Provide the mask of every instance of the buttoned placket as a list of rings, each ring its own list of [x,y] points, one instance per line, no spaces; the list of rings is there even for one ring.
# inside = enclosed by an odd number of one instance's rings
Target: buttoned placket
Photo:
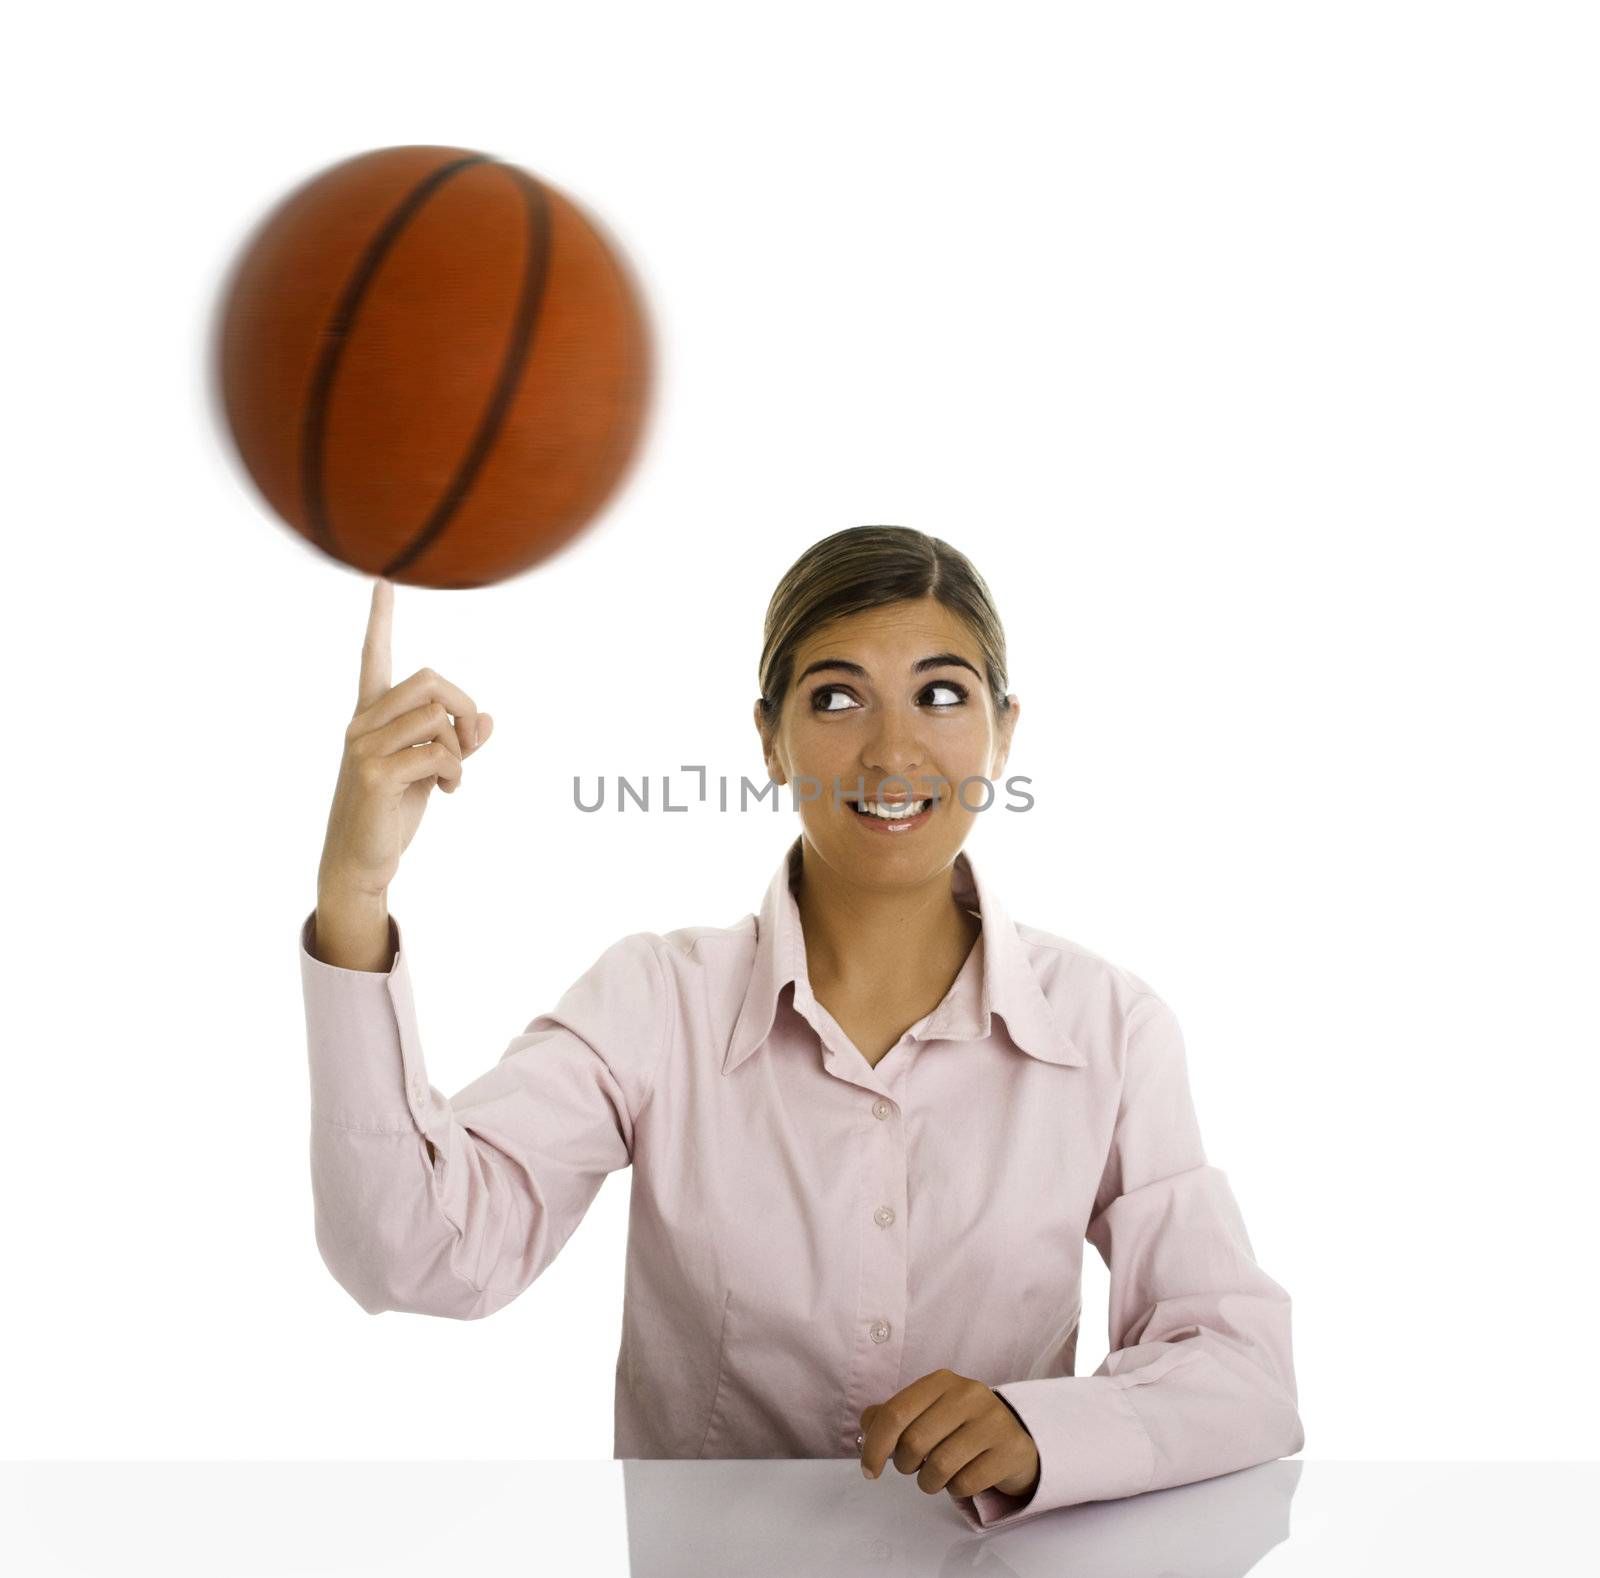
[[[879,1122],[886,1122],[894,1115],[895,1107],[887,1098],[880,1096],[873,1101],[871,1109],[873,1118]],[[881,1227],[891,1225],[895,1219],[893,1209],[886,1206],[880,1206],[874,1214],[874,1218]],[[863,1432],[858,1432],[854,1438],[856,1449],[860,1452],[864,1447],[865,1437]]]
[[[907,1198],[907,1151],[903,1116],[899,1103],[877,1093],[871,1101],[867,1140],[861,1171],[863,1190],[858,1208],[864,1241],[860,1256],[861,1273],[851,1394],[852,1420],[857,1423],[865,1406],[888,1398],[903,1384],[901,1374],[909,1274],[906,1236],[902,1224]],[[857,1429],[857,1452],[864,1446],[864,1434]]]
[[[818,1035],[826,1072],[863,1090],[868,1117],[863,1136],[857,1217],[864,1240],[859,1246],[860,1286],[847,1388],[848,1439],[859,1454],[865,1439],[858,1423],[867,1404],[884,1401],[903,1385],[904,1327],[909,1285],[909,1264],[904,1222],[908,1199],[907,1144],[901,1104],[884,1091],[883,1074],[905,1075],[903,1064],[922,1043],[920,1036],[933,1015],[913,1026],[875,1066],[867,1062],[826,1011],[808,991],[796,996],[795,1005]]]

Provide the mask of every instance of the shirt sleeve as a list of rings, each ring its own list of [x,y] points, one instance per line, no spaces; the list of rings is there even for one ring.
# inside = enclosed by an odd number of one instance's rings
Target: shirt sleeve
[[[431,1086],[425,1070],[401,928],[390,915],[392,960],[388,971],[355,971],[326,964],[312,954],[315,910],[300,925],[300,957],[310,1068],[311,1112],[310,1156],[316,1243],[333,1276],[369,1314],[392,1310],[472,1320],[493,1313],[529,1286],[554,1259],[611,1172],[631,1163],[636,1123],[666,1049],[670,1023],[667,977],[653,934],[636,932],[612,944],[564,994],[513,1038],[495,1065],[450,1098]]]
[[[1041,1469],[1031,1497],[1022,1498],[993,1489],[953,1500],[970,1527],[981,1530],[1020,1523],[1051,1509],[1185,1484],[1293,1454],[1305,1445],[1292,1358],[1289,1296],[1257,1263],[1226,1174],[1206,1162],[1190,1091],[1182,1032],[1170,1008],[1152,993],[1138,999],[1129,1013],[1122,1095],[1109,1154],[1086,1233],[1110,1271],[1110,1354],[1092,1375],[1030,1378],[995,1386],[1034,1439]]]

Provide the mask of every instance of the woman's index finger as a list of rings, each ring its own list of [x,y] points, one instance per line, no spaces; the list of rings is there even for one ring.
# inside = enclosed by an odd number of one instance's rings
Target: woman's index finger
[[[393,599],[393,584],[380,575],[374,581],[368,623],[362,649],[357,711],[367,708],[391,687],[391,646]]]

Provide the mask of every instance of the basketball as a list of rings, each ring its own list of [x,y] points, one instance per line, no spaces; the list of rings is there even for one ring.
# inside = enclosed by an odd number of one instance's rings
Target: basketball
[[[329,167],[291,192],[248,238],[222,287],[214,319],[213,396],[245,470],[273,512],[322,554],[364,573],[411,585],[457,589],[494,584],[542,562],[579,534],[611,499],[638,450],[651,384],[650,328],[641,291],[617,244],[574,200],[522,168],[486,154],[441,146],[395,146],[364,153]]]

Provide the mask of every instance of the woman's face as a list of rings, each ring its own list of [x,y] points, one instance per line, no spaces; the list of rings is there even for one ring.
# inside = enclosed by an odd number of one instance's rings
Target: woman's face
[[[831,867],[862,879],[892,883],[921,881],[949,864],[963,845],[978,809],[999,800],[996,792],[968,779],[999,779],[1021,705],[1011,696],[1007,713],[997,718],[984,676],[982,652],[963,620],[932,596],[864,611],[835,621],[800,643],[777,724],[769,736],[756,709],[770,779],[792,785],[806,837]],[[853,810],[851,800],[880,794],[933,802],[927,813],[902,826]]]

